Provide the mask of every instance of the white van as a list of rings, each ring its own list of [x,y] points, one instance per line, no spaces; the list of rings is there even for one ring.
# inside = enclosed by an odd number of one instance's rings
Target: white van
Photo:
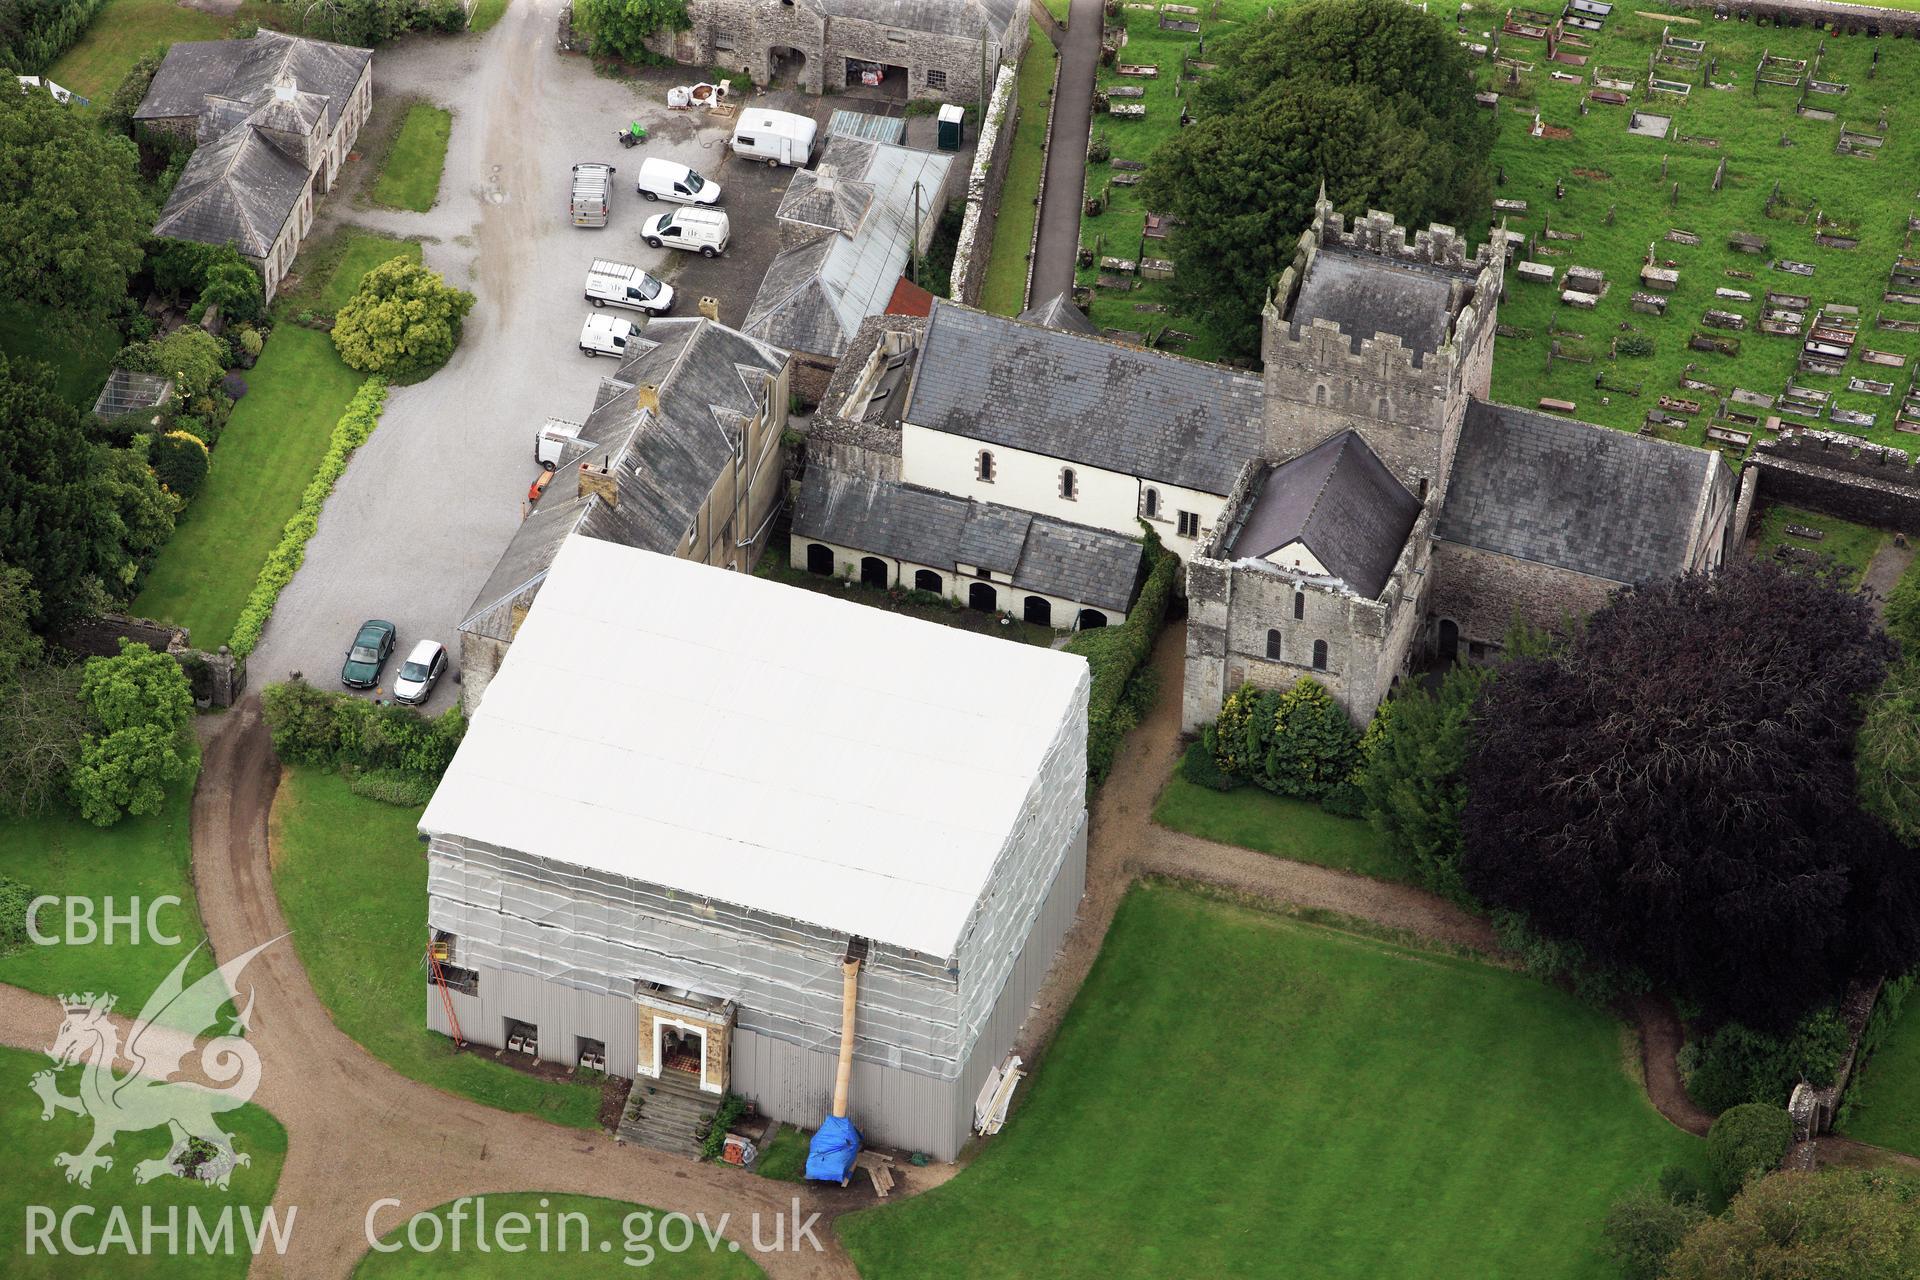
[[[769,166],[805,167],[809,161],[817,128],[815,121],[808,117],[786,112],[758,109],[744,113],[731,138],[730,145],[734,153],[748,159],[764,160]]]
[[[590,357],[602,354],[623,356],[629,342],[637,331],[633,321],[596,314],[588,317],[581,333],[579,347],[582,352]]]
[[[606,227],[609,218],[612,181],[615,171],[611,165],[589,162],[573,165],[573,183],[570,211],[573,224],[577,226]]]
[[[595,260],[591,266],[585,285],[584,296],[595,308],[612,305],[658,314],[665,314],[672,305],[675,296],[672,287],[652,277],[638,267],[609,260]]]
[[[713,205],[719,203],[721,186],[705,178],[690,167],[662,159],[650,158],[642,162],[636,182],[636,193],[649,200],[665,200],[688,204]]]
[[[656,248],[668,246],[701,253],[705,257],[712,258],[725,251],[730,238],[730,223],[726,212],[703,208],[687,208],[653,216],[643,224],[642,235],[647,244]]]

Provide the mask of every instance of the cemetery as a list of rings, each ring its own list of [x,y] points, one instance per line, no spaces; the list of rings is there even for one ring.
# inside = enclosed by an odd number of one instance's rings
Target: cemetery
[[[1915,444],[1920,414],[1888,411],[1912,400],[1910,370],[1920,352],[1920,41],[1825,31],[1701,9],[1635,8],[1572,0],[1562,11],[1430,4],[1478,65],[1477,98],[1497,120],[1490,207],[1461,229],[1476,242],[1505,226],[1512,238],[1494,370],[1494,398],[1509,404],[1576,403],[1583,419],[1727,451],[1736,461],[1754,443],[1791,424],[1847,431],[1883,443]],[[1221,38],[1267,11],[1261,0],[1217,0],[1192,7],[1124,2],[1106,16],[1082,222],[1077,299],[1105,334],[1209,360],[1221,355],[1203,316],[1189,314],[1173,288],[1168,220],[1143,206],[1138,185],[1155,148],[1184,126],[1193,89],[1213,66]],[[1722,402],[1734,385],[1779,399],[1779,411],[1744,423]],[[1695,391],[1703,409],[1683,416],[1654,408],[1659,395]]]
[[[1483,222],[1464,228],[1475,240],[1498,224],[1525,237],[1512,256],[1494,364],[1493,396],[1512,405],[1575,400],[1585,420],[1722,449],[1736,461],[1756,443],[1797,424],[1911,447],[1920,424],[1911,371],[1920,348],[1920,43],[1714,16],[1714,10],[1615,9],[1600,17],[1570,6],[1552,40],[1557,50],[1587,59],[1580,84],[1541,71],[1540,41],[1515,34],[1497,12],[1469,8],[1458,16],[1461,41],[1488,44],[1477,88],[1499,95],[1495,196]],[[1581,263],[1629,286],[1596,295],[1569,282],[1558,240],[1578,235]],[[1565,137],[1535,131],[1536,118],[1570,126]]]

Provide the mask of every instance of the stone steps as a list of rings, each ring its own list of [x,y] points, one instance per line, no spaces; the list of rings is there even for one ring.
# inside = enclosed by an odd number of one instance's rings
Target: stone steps
[[[695,1158],[700,1155],[703,1143],[702,1130],[718,1109],[718,1096],[701,1092],[696,1082],[679,1079],[670,1074],[658,1080],[642,1077],[636,1078],[616,1133],[621,1141]]]

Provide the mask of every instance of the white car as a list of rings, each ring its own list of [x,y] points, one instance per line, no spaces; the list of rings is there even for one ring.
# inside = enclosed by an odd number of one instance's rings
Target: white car
[[[721,185],[706,178],[688,166],[657,158],[650,158],[642,162],[636,181],[636,192],[648,201],[665,200],[686,204],[703,205],[717,205],[721,195]]]
[[[606,355],[623,356],[629,342],[637,331],[635,325],[628,320],[601,315],[589,315],[580,336],[579,349],[588,356]]]
[[[392,689],[392,695],[397,702],[419,705],[428,700],[434,685],[447,668],[448,658],[446,649],[438,641],[422,640],[416,644],[401,667]]]

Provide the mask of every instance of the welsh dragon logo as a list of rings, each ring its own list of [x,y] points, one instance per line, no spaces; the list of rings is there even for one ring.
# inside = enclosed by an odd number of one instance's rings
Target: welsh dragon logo
[[[95,1169],[112,1169],[112,1157],[101,1153],[121,1133],[168,1127],[173,1144],[164,1157],[140,1161],[134,1169],[135,1182],[144,1183],[163,1175],[184,1176],[176,1163],[194,1139],[212,1146],[215,1155],[207,1162],[213,1184],[225,1190],[234,1167],[251,1163],[249,1154],[234,1151],[233,1135],[222,1130],[214,1117],[248,1103],[259,1085],[260,1062],[257,1050],[242,1037],[252,1012],[253,994],[225,1033],[199,1046],[199,1069],[216,1087],[174,1078],[196,1047],[196,1032],[213,1028],[245,965],[276,938],[240,955],[188,986],[183,976],[199,947],[181,961],[150,997],[130,1027],[124,1047],[110,1015],[116,996],[90,993],[61,998],[66,1016],[48,1053],[57,1067],[34,1074],[31,1086],[43,1101],[42,1121],[51,1120],[59,1109],[93,1119],[94,1132],[83,1150],[54,1156],[69,1181],[89,1188]],[[76,1096],[58,1092],[55,1070],[84,1063]],[[116,1075],[113,1064],[123,1056],[133,1069]]]

